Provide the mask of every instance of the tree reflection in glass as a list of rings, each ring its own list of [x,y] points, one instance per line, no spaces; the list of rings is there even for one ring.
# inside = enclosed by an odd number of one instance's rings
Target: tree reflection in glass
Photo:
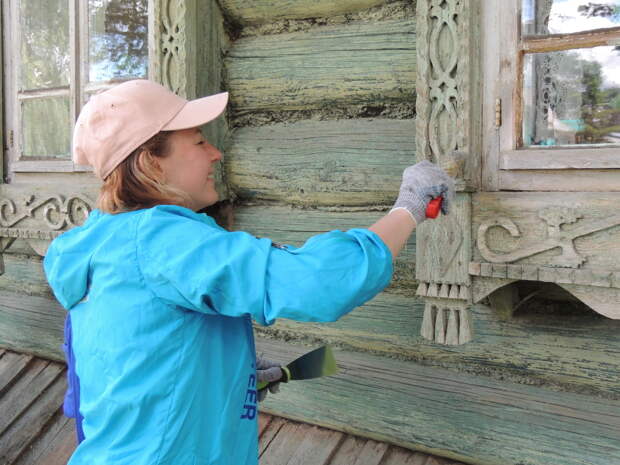
[[[19,4],[19,18],[21,39],[20,44],[19,91],[64,87],[69,85],[70,54],[69,49],[69,17],[67,0],[48,0],[44,2],[32,0],[22,0]]]
[[[148,49],[148,0],[88,0],[89,32],[89,82],[98,82],[124,78],[135,78],[146,77],[147,73]]]
[[[546,53],[526,54],[524,61],[524,74],[523,101],[524,105],[523,140],[525,146],[532,145],[620,144],[620,53],[614,46],[605,46]]]

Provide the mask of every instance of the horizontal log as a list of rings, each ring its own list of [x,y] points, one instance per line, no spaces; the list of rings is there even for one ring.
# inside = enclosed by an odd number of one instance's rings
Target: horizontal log
[[[235,42],[225,60],[228,86],[234,111],[240,114],[249,112],[317,108],[333,105],[374,104],[412,101],[415,93],[415,65],[416,61],[415,38],[415,20],[392,20],[370,23],[357,23],[344,26],[318,28],[312,31],[241,39]]]
[[[491,465],[551,465],[597,465],[620,463],[620,402],[569,393],[556,393],[540,387],[525,386],[385,358],[336,350],[335,355],[340,371],[337,375],[313,380],[294,382],[283,385],[277,395],[269,395],[261,408],[266,412],[343,431],[474,464]],[[277,341],[258,339],[258,349],[271,359],[286,362],[305,352],[308,348]]]
[[[228,182],[237,195],[245,199],[262,199],[306,205],[359,205],[380,204],[391,205],[397,196],[403,168],[415,162],[414,120],[398,120],[373,119],[369,120],[307,121],[290,124],[278,124],[266,126],[241,128],[234,132],[231,147],[225,159]]]
[[[235,229],[248,232],[258,237],[268,237],[275,242],[300,246],[313,235],[333,230],[346,230],[354,228],[367,228],[385,214],[381,212],[364,211],[358,212],[329,212],[313,210],[305,210],[283,207],[273,207],[255,206],[253,207],[240,207],[235,210]],[[417,284],[415,277],[415,235],[412,235],[394,263],[394,273],[390,287],[414,294]]]
[[[568,316],[560,314],[553,315],[537,313],[527,305],[521,307],[517,316],[507,320],[485,305],[476,305],[471,308],[475,331],[473,340],[463,346],[437,345],[420,337],[425,302],[421,299],[384,292],[365,305],[358,308],[334,323],[300,323],[283,319],[269,327],[256,326],[257,333],[266,337],[312,344],[327,343],[355,351],[360,351],[432,365],[448,367],[475,375],[487,376],[523,384],[543,385],[558,390],[584,393],[620,399],[620,387],[617,382],[620,371],[620,321],[607,319],[591,312]]]
[[[34,295],[44,297],[53,298],[52,292],[48,285],[43,269],[42,258],[38,256],[17,254],[4,253],[2,257],[5,269],[3,274],[0,277],[0,290],[4,290],[10,292],[18,292],[27,295]]]
[[[282,19],[297,19],[327,17],[350,13],[384,4],[386,0],[340,0],[336,2],[332,0],[315,0],[311,2],[304,0],[280,0],[275,8],[273,0],[220,0],[220,4],[225,15],[237,22],[244,25],[266,23]]]

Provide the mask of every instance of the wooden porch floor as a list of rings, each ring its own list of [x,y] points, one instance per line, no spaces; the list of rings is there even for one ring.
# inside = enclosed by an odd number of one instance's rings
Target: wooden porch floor
[[[66,464],[76,444],[73,420],[62,415],[62,404],[66,383],[65,368],[64,364],[6,350],[0,349],[0,465],[57,465]],[[259,420],[259,451],[260,465],[461,465],[456,462],[401,448],[396,446],[278,417],[261,414]]]

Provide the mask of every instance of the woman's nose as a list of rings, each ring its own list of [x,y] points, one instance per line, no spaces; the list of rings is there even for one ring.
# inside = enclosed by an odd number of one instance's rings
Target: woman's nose
[[[222,158],[222,154],[217,148],[213,147],[213,148],[211,156],[212,162],[216,162],[221,160]]]

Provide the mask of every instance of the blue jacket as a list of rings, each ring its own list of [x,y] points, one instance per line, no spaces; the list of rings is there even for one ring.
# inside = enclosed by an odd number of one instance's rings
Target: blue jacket
[[[259,239],[243,232],[228,232],[217,225],[211,217],[178,206],[162,205],[153,208],[113,215],[94,210],[83,226],[70,230],[53,241],[44,260],[45,273],[57,299],[70,313],[73,335],[72,348],[79,385],[79,412],[83,417],[84,438],[72,456],[69,465],[212,465],[257,464],[257,409],[255,351],[251,319],[268,326],[280,317],[303,321],[333,321],[372,298],[389,283],[392,272],[391,252],[377,235],[368,230],[333,231],[310,238],[303,247],[275,247],[269,239]]]

